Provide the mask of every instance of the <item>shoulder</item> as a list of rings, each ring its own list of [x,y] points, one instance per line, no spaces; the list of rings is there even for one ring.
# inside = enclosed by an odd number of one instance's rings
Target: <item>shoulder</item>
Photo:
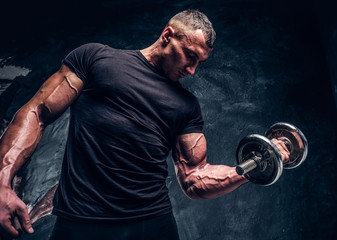
[[[105,45],[101,43],[88,43],[81,45],[75,49],[98,49],[106,47],[108,45]]]
[[[196,105],[194,104],[198,103],[198,99],[197,98],[192,92],[188,90],[185,87],[184,88],[180,82],[177,82],[175,83],[176,87],[180,93],[184,98],[184,100],[193,105]]]
[[[87,43],[78,47],[73,50],[74,53],[90,55],[94,54],[100,51],[105,51],[103,50],[112,49],[107,45],[106,45],[99,43]]]
[[[107,45],[106,45],[99,43],[86,43],[74,49],[67,55],[63,61],[63,63],[64,63],[72,65],[77,65],[88,66],[90,65],[98,59],[107,55],[112,55],[113,49]]]

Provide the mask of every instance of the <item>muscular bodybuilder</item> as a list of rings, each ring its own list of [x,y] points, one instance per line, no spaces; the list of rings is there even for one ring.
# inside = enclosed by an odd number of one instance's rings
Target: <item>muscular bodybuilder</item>
[[[203,123],[198,100],[180,85],[179,80],[189,74],[193,75],[199,63],[207,60],[213,48],[215,33],[211,23],[203,13],[193,10],[187,10],[176,15],[171,19],[156,42],[144,50],[118,50],[102,44],[86,44],[72,51],[63,61],[61,68],[47,80],[33,98],[17,112],[8,128],[2,137],[0,145],[0,228],[2,238],[14,238],[20,233],[13,227],[13,220],[17,218],[23,230],[29,233],[33,232],[26,206],[11,189],[11,181],[16,173],[34,151],[41,137],[44,128],[58,117],[70,106],[71,112],[69,132],[60,181],[54,200],[54,213],[57,219],[51,239],[163,239],[179,239],[165,183],[167,172],[166,158],[171,150],[179,183],[185,194],[192,199],[204,199],[215,198],[232,191],[248,181],[244,176],[239,176],[233,167],[208,164],[206,154],[206,139],[202,132]],[[281,153],[284,163],[289,159],[289,152],[283,142],[274,139],[273,141]]]

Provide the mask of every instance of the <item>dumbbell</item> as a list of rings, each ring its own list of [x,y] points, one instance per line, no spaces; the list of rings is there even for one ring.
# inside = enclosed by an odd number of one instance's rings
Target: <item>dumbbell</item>
[[[303,133],[296,127],[288,123],[280,122],[271,126],[264,136],[256,134],[249,135],[241,140],[236,151],[237,163],[236,170],[239,175],[243,175],[252,182],[261,185],[267,186],[276,182],[281,175],[284,169],[290,169],[295,168],[302,164],[306,158],[308,151],[308,143]],[[289,161],[285,163],[283,163],[281,154],[271,139],[275,138],[283,141],[290,152]]]

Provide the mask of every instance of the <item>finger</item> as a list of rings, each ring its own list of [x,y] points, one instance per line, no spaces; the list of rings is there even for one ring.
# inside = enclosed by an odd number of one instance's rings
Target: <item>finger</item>
[[[280,151],[285,152],[289,154],[290,153],[284,142],[281,140],[276,139],[272,139],[272,142],[276,145],[279,150]]]
[[[284,149],[282,145],[280,143],[276,143],[278,144],[276,145],[278,149],[281,154],[283,162],[287,161],[289,157],[289,153],[287,149]]]
[[[2,238],[5,239],[4,236],[4,235],[8,235],[13,238],[19,236],[19,231],[15,229],[13,225],[12,224],[10,219],[5,219],[0,225],[1,225],[2,231]]]
[[[280,152],[284,159],[282,160],[288,160],[289,158],[289,153],[288,149],[284,146],[283,147],[282,143],[280,143],[277,145]]]
[[[290,153],[284,142],[280,140],[276,139],[272,139],[271,141],[273,142],[278,149],[281,155],[282,159],[283,162],[285,163],[289,161],[289,157]]]
[[[289,161],[290,153],[289,149],[288,149],[283,141],[281,141],[280,145],[283,149],[282,153],[284,154],[285,160],[284,158],[285,162],[288,162]]]
[[[21,235],[23,231],[20,223],[18,219],[18,217],[14,217],[13,221],[12,219],[12,224],[15,229],[19,232],[19,235]]]
[[[287,163],[289,160],[289,155],[284,152],[281,153],[283,163]]]
[[[290,154],[289,150],[286,145],[283,141],[280,141],[279,143],[280,145],[284,150],[287,154]]]
[[[25,207],[18,208],[17,211],[17,216],[19,220],[21,226],[24,231],[31,234],[32,233],[34,232],[30,219],[26,205],[23,206]]]

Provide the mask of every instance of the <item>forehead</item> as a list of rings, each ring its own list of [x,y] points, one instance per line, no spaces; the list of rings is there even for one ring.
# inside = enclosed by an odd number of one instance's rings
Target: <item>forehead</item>
[[[193,52],[198,55],[199,61],[205,61],[211,53],[212,49],[207,46],[206,40],[203,33],[201,29],[197,29],[199,30],[194,30],[186,31],[185,34],[186,38],[184,38],[184,47]]]

